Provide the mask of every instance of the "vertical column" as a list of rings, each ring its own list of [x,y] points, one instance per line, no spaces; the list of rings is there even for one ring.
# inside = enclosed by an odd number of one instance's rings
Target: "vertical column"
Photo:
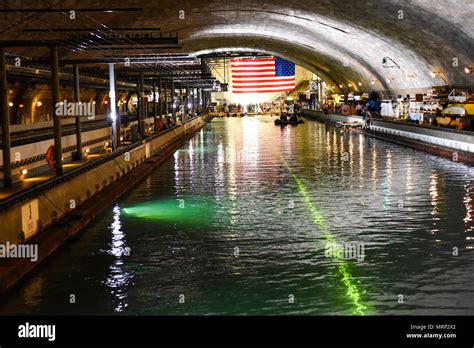
[[[112,125],[112,132],[113,136],[112,139],[113,149],[116,150],[120,144],[120,120],[117,116],[117,109],[116,111],[117,105],[116,99],[115,80],[114,63],[108,63],[109,73],[109,93],[110,105]]]
[[[6,61],[4,49],[0,47],[0,107],[1,107],[0,111],[2,130],[2,139],[3,161],[3,179],[4,187],[11,187],[12,183],[11,158],[11,145],[9,123],[8,96],[8,90],[6,68]]]
[[[186,114],[186,106],[184,103],[184,96],[183,85],[181,82],[179,85],[179,91],[180,95],[179,97],[181,116],[181,122],[183,122],[184,115]]]
[[[320,80],[318,80],[318,103],[322,103],[322,81]]]
[[[57,47],[51,47],[50,52],[51,63],[52,91],[52,100],[54,139],[54,153],[55,167],[56,175],[59,176],[63,174],[62,149],[61,123],[61,119],[56,113],[56,106],[59,102],[59,55]]]
[[[197,108],[199,111],[199,113],[202,113],[202,103],[201,98],[202,94],[202,90],[203,89],[199,88],[197,90]]]
[[[167,97],[168,92],[167,87],[168,85],[166,81],[164,84],[164,98],[165,106],[166,118],[168,117],[169,113],[168,96]]]
[[[196,103],[195,105],[195,109],[198,114],[200,113],[200,88],[198,87],[196,87],[195,92],[196,90],[195,103]]]
[[[140,71],[139,76],[139,90],[140,98],[139,119],[139,127],[140,133],[142,137],[145,137],[144,116],[145,115],[144,110],[145,106],[144,95],[144,73]]]
[[[136,86],[137,102],[137,113],[138,127],[139,130],[140,126],[140,115],[141,109],[140,105],[141,101],[140,92],[140,78],[141,77],[137,76]]]
[[[76,140],[76,148],[75,159],[80,161],[83,157],[82,148],[81,120],[81,114],[76,114],[75,124]],[[78,63],[73,65],[74,87],[74,101],[76,105],[75,110],[80,110],[79,104],[80,102],[80,88],[79,67]]]
[[[188,86],[190,85],[186,86],[186,100],[187,98],[186,102],[188,109],[187,114],[189,114],[189,112],[192,112],[192,104],[193,106],[192,97],[192,88],[191,88]]]
[[[173,79],[171,82],[171,97],[172,113],[172,117],[175,124],[176,122],[176,113],[175,96],[175,84]]]
[[[158,79],[158,92],[159,100],[158,98],[159,106],[159,113],[161,119],[163,115],[163,102],[162,98],[163,86],[161,75]]]
[[[189,107],[188,107],[190,103],[190,90],[188,85],[186,85],[185,88],[186,97],[184,103],[185,103],[184,108],[184,118],[186,121],[189,114]]]
[[[153,102],[153,111],[154,125],[156,125],[157,108],[156,99],[156,82],[154,76],[152,80],[152,84]]]

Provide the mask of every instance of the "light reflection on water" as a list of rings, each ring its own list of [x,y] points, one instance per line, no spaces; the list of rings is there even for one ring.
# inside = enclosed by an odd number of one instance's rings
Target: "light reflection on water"
[[[1,306],[1,313],[65,313],[187,314],[474,314],[474,282],[473,168],[356,133],[342,134],[332,127],[310,121],[296,127],[275,127],[270,117],[215,119],[126,197],[102,213],[86,228],[82,237],[61,252]],[[364,261],[335,259],[324,256],[327,237],[338,243],[359,243],[365,245]],[[81,304],[72,308],[66,300],[70,293],[75,293]],[[186,304],[178,304],[179,294],[186,294]],[[398,294],[404,294],[404,305],[397,304]],[[295,303],[288,303],[289,293],[295,296]],[[459,250],[458,256],[453,256],[453,247]],[[289,168],[285,167],[282,157],[288,162]],[[178,208],[181,199],[185,209]],[[130,256],[124,255],[129,246]]]
[[[130,255],[131,250],[126,245],[125,233],[123,232],[121,218],[121,210],[118,204],[113,207],[113,221],[109,228],[112,235],[112,239],[108,253],[115,257],[113,264],[110,265],[110,272],[105,283],[110,289],[110,293],[114,295],[116,304],[114,310],[116,312],[122,312],[127,306],[127,286],[133,277],[130,273],[124,270],[124,258]]]

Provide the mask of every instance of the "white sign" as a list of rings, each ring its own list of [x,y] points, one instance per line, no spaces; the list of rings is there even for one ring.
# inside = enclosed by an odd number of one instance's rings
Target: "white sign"
[[[22,226],[22,230],[25,236],[25,240],[30,238],[37,233],[38,229],[39,210],[38,207],[38,200],[34,199],[21,206]]]
[[[149,158],[150,156],[150,143],[146,143],[145,146],[146,158]]]

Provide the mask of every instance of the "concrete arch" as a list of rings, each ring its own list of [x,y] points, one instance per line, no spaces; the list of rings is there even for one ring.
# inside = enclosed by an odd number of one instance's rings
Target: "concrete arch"
[[[469,0],[380,0],[376,1],[346,0],[278,0],[264,1],[242,0],[238,1],[224,0],[199,1],[195,0],[167,0],[144,3],[138,0],[127,0],[120,3],[122,7],[139,7],[143,11],[133,16],[118,13],[87,15],[92,25],[99,23],[111,27],[125,26],[136,28],[160,27],[163,32],[178,32],[181,49],[170,49],[169,52],[191,52],[205,48],[242,47],[260,48],[288,58],[318,73],[336,84],[358,83],[369,84],[376,79],[375,89],[395,91],[421,89],[447,84],[474,87],[474,74],[465,74],[463,68],[474,66],[474,21],[468,20],[474,16],[474,3]],[[20,39],[29,36],[40,39],[40,35],[33,36],[10,24],[0,25],[0,30],[6,39]],[[94,0],[84,0],[78,5],[77,1],[67,0],[62,3],[62,7],[99,7]],[[383,68],[382,57],[390,57],[400,68]],[[100,7],[118,7],[117,2],[110,0],[101,0]],[[87,52],[68,52],[64,58],[87,56]],[[28,7],[29,1],[18,1],[17,7]],[[39,13],[36,21],[46,20],[47,14]],[[18,51],[26,55],[31,52],[24,48]],[[459,63],[453,66],[453,58]],[[186,14],[181,19],[180,13]]]

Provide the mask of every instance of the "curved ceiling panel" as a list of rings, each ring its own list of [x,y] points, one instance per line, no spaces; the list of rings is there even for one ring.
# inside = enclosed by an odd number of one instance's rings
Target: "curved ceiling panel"
[[[282,0],[260,1],[242,0],[238,1],[222,0],[201,1],[193,0],[147,2],[132,0],[119,2],[121,7],[139,7],[143,10],[133,15],[118,13],[96,14],[90,13],[85,16],[97,25],[140,28],[160,27],[162,31],[178,32],[182,51],[189,52],[227,48],[246,48],[268,52],[290,59],[316,73],[333,86],[352,84],[356,87],[359,83],[376,89],[391,89],[395,90],[416,89],[445,84],[473,86],[473,74],[464,73],[464,67],[474,65],[474,3],[470,0],[384,0],[370,1],[348,0]],[[18,30],[23,24],[14,27],[10,24],[0,25],[1,34],[18,39],[26,34]],[[61,7],[99,7],[95,1],[88,0],[79,2],[75,1],[62,1]],[[100,7],[118,7],[117,1],[101,0]],[[389,68],[382,66],[383,57],[389,57]],[[29,1],[16,1],[22,6],[28,6]],[[48,14],[38,14],[37,21]],[[56,2],[44,1],[52,6]],[[73,51],[67,57],[75,57]]]

